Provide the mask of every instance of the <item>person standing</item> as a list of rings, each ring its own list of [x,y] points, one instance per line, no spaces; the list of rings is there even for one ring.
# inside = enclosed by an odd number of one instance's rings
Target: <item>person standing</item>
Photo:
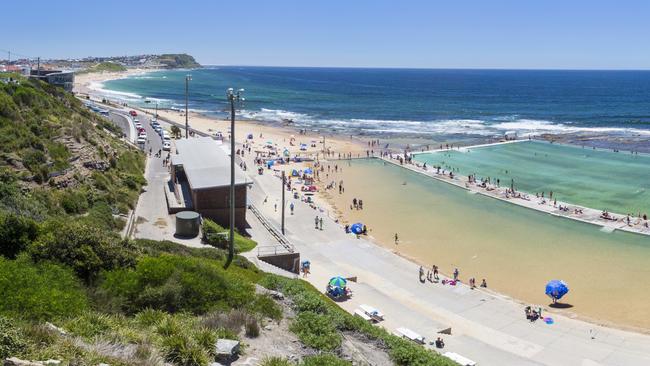
[[[315,218],[315,229],[318,229],[319,219],[319,218],[317,215]]]
[[[323,228],[323,218],[321,217],[319,219],[320,229],[322,232]]]
[[[292,202],[290,203],[290,207],[291,215],[295,214],[294,213],[294,203]]]
[[[458,280],[459,272],[458,268],[455,268],[454,273],[453,271],[453,276],[455,281]]]
[[[398,237],[398,233],[395,233],[394,237],[394,241],[395,245],[398,245],[399,238]]]

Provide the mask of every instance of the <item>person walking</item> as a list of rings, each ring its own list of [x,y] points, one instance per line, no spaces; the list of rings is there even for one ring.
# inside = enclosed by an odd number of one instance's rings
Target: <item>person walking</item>
[[[458,280],[459,271],[458,268],[455,268],[454,273],[453,271],[453,276],[455,281]]]
[[[398,245],[399,238],[398,237],[398,233],[395,233],[394,237],[394,241],[395,245]]]
[[[292,202],[290,203],[290,207],[291,215],[295,214],[294,213],[294,203]]]
[[[315,229],[318,229],[319,219],[319,218],[317,215],[315,218]]]
[[[322,232],[323,228],[323,218],[321,217],[319,219],[320,229]]]

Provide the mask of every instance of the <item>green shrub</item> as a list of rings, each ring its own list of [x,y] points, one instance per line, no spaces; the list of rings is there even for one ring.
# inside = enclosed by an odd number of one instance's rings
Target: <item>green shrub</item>
[[[167,254],[163,254],[158,257],[145,257],[141,258],[134,269],[121,269],[108,272],[101,287],[111,296],[117,296],[125,299],[123,306],[124,310],[132,313],[147,308],[163,310],[168,312],[185,311],[196,313],[204,313],[211,310],[243,307],[254,299],[254,294],[252,285],[235,274],[224,270],[219,263],[199,258],[177,256]]]
[[[18,355],[21,352],[26,348],[26,344],[23,339],[23,335],[19,332],[18,328],[14,326],[11,320],[0,316],[0,360]]]
[[[38,227],[35,221],[27,217],[19,216],[12,214],[4,214],[0,212],[0,255],[11,259],[15,258],[21,251],[25,250],[32,241],[36,239],[38,232]]]
[[[121,240],[113,234],[80,222],[71,222],[51,221],[45,227],[44,234],[31,246],[30,251],[33,259],[37,261],[53,261],[65,264],[73,268],[79,277],[90,283],[95,279],[101,270],[110,270],[116,268],[127,268],[133,266],[135,261],[135,254],[132,246],[126,241]]]
[[[261,365],[262,366],[290,366],[295,365],[292,363],[288,360],[284,358],[278,357],[267,357],[262,360]]]
[[[61,199],[61,203],[62,207],[67,213],[72,214],[80,214],[85,212],[88,208],[88,202],[86,197],[84,193],[80,191],[76,190],[67,190],[64,194]]]
[[[0,313],[12,317],[36,320],[46,319],[50,320],[54,318],[77,315],[88,307],[87,297],[80,283],[71,270],[55,264],[49,263],[33,264],[26,258],[20,258],[16,260],[8,260],[0,258],[0,307]]]
[[[298,312],[309,311],[322,314],[326,313],[328,309],[328,305],[321,295],[313,292],[303,292],[294,297],[294,306]]]
[[[307,357],[303,360],[302,366],[350,366],[353,364],[341,359],[334,355],[330,354],[323,354]]]
[[[272,319],[278,320],[282,318],[282,309],[270,296],[266,295],[257,295],[254,300],[248,307],[248,311],[255,313],[268,317]]]
[[[207,352],[197,343],[185,335],[181,334],[176,334],[164,338],[162,342],[165,353],[165,360],[176,365],[185,366],[202,366],[207,365],[209,358]]]
[[[229,242],[228,237],[229,231],[209,219],[204,219],[202,225],[202,241],[219,249],[227,249]],[[257,244],[256,242],[249,238],[243,236],[236,231],[235,232],[234,238],[235,244],[235,252],[238,253],[246,252],[252,250]]]
[[[291,325],[290,330],[295,333],[302,342],[306,345],[319,350],[330,351],[337,349],[340,346],[342,339],[336,328],[332,323],[330,318],[326,316],[309,311],[299,314]]]

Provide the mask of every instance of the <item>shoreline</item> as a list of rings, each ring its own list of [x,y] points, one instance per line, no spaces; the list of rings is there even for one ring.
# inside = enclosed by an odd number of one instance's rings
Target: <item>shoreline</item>
[[[325,150],[344,153],[351,153],[359,155],[365,154],[367,145],[363,139],[344,139],[339,135],[328,136],[325,148],[321,148],[320,140],[314,148],[309,143],[307,151],[299,151],[298,138],[308,141],[317,141],[320,135],[310,131],[304,135],[300,135],[290,126],[280,126],[259,121],[238,121],[236,133],[239,140],[252,130],[256,140],[258,135],[265,136],[260,139],[271,139],[277,148],[279,143],[287,144],[294,135],[296,140],[296,146],[288,148],[292,155],[297,154],[309,157],[318,156]],[[229,121],[222,120],[190,111],[190,128],[214,135],[215,132],[220,131],[227,137],[229,129]],[[576,318],[585,320],[594,325],[603,325],[611,328],[629,330],[645,334],[650,333],[650,329],[632,327],[625,325],[601,320],[572,313]],[[318,196],[328,208],[328,212],[333,212],[340,221],[344,220],[346,216],[344,212],[337,207],[333,198],[328,198],[322,193],[326,190],[320,190]],[[184,112],[169,110],[158,110],[161,118],[184,124]],[[416,258],[391,250],[389,246],[378,239],[371,237],[371,242],[396,254],[412,262],[421,264]],[[411,170],[448,183],[467,190],[461,183],[451,181],[430,175],[423,171],[419,171],[414,167],[401,166]],[[128,76],[122,73],[103,73],[93,80],[99,82],[108,80],[112,78],[120,78]],[[505,293],[487,290],[491,293],[511,300],[520,304],[525,303]],[[505,199],[482,192],[476,188],[478,193],[510,203],[519,204],[514,201]],[[339,160],[324,157],[331,162]],[[397,162],[388,160],[390,163],[400,166]],[[566,312],[558,312],[564,316],[568,316]],[[518,205],[535,210],[537,208]],[[149,111],[149,109],[138,108],[136,109]],[[538,208],[537,211],[547,212]],[[108,76],[108,79],[99,80]],[[141,71],[130,73],[135,74]]]

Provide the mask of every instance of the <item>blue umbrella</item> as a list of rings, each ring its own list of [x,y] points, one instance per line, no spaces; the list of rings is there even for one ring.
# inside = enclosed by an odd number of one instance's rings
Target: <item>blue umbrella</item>
[[[361,234],[363,230],[363,224],[361,223],[354,223],[356,224],[352,224],[350,228],[350,231],[355,234]]]
[[[560,299],[569,292],[568,286],[564,281],[558,280],[550,280],[546,286],[545,293],[554,300],[558,300]]]
[[[312,174],[313,172],[314,171],[310,168],[308,168],[304,170],[304,173],[307,174]]]
[[[345,278],[338,276],[337,276],[330,279],[329,284],[332,287],[345,288],[347,284],[347,280]]]

